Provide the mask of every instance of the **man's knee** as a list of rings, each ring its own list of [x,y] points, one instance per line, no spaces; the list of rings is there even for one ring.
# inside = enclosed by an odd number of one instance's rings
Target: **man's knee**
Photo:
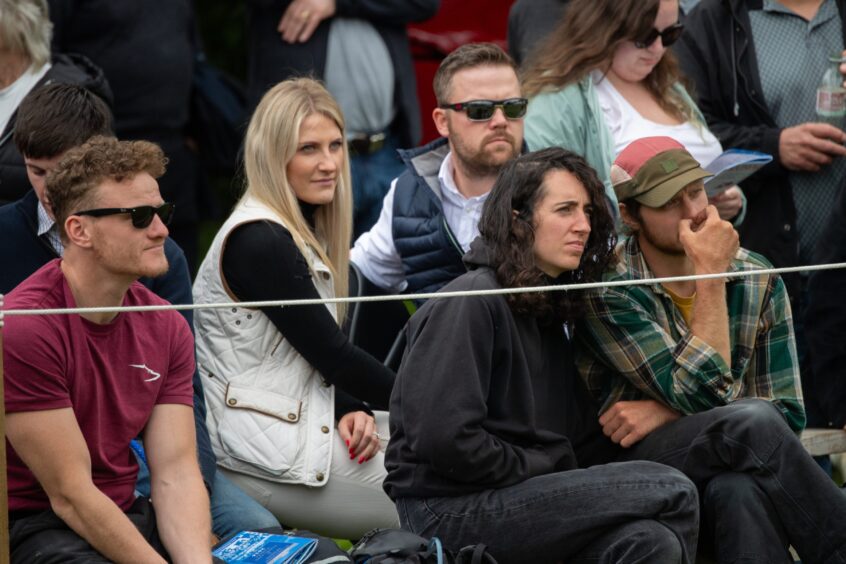
[[[690,501],[695,505],[698,503],[698,492],[695,485],[688,476],[678,469],[660,463],[649,461],[636,461],[623,462],[625,470],[628,475],[638,475],[659,483],[663,486],[674,492],[679,496]]]
[[[716,551],[720,561],[739,561],[742,554],[759,556],[757,561],[780,562],[786,559],[789,540],[778,513],[770,498],[752,475],[738,472],[725,472],[715,476],[708,482],[702,494],[702,535],[700,539],[700,547],[707,552]]]
[[[625,526],[618,545],[610,547],[613,554],[613,561],[622,562],[648,562],[677,563],[682,562],[683,550],[681,542],[674,532],[664,525],[656,521],[650,520],[642,520]]]
[[[782,433],[793,434],[784,417],[771,402],[760,399],[744,399],[732,403],[719,409],[725,414],[723,418],[726,424],[735,429],[745,429],[753,432]]]
[[[705,487],[702,493],[702,502],[704,507],[727,507],[734,506],[745,507],[751,504],[759,504],[764,493],[751,475],[737,472],[726,472],[714,476]]]

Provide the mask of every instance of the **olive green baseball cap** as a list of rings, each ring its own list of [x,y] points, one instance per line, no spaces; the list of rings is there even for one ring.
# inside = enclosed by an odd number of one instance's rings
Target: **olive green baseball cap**
[[[618,201],[623,201],[633,198],[647,207],[659,207],[665,204],[690,183],[713,175],[702,169],[700,165],[678,141],[666,136],[640,138],[630,143],[617,157],[612,166],[610,176]]]

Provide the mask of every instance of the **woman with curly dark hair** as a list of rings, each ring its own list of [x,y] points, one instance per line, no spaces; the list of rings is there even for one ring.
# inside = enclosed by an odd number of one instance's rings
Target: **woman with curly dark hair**
[[[603,202],[604,187],[593,170],[583,159],[568,151],[557,149],[546,149],[521,159],[501,172],[498,183],[504,187],[492,192],[481,216],[479,226],[480,233],[489,246],[498,281],[502,287],[523,287],[548,285],[553,278],[555,284],[574,283],[600,279],[603,271],[616,260],[613,251],[615,240],[613,219],[604,206],[594,207],[593,202]],[[567,268],[554,268],[544,256],[544,249],[535,249],[534,253],[527,252],[538,239],[535,213],[548,191],[541,188],[548,173],[559,180],[564,175],[578,181],[582,186],[590,203],[586,210],[586,224],[575,229],[586,228],[584,244],[576,244],[570,249],[565,238],[560,239],[565,252],[574,251],[568,257]],[[522,294],[512,294],[507,298],[514,312],[565,321],[570,320],[578,311],[578,292],[539,292]],[[558,215],[569,213],[569,209],[555,210]]]
[[[660,464],[639,462],[593,466],[612,459],[616,451],[597,426],[597,410],[576,373],[564,323],[577,315],[578,292],[546,291],[430,299],[412,318],[407,329],[408,344],[390,403],[391,440],[385,458],[388,474],[383,487],[395,502],[403,527],[425,536],[438,536],[450,549],[483,542],[500,563],[566,561],[691,562],[695,554],[698,508],[695,486],[678,472]],[[446,286],[443,291],[489,290],[560,284],[597,279],[612,258],[613,221],[603,201],[603,185],[581,156],[555,148],[521,156],[504,167],[486,203],[480,224],[481,235],[464,258],[471,271]]]

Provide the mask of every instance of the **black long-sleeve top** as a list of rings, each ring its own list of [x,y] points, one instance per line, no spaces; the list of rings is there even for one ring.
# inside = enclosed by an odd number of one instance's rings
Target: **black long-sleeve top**
[[[326,382],[336,386],[335,417],[339,420],[344,414],[358,410],[369,411],[362,401],[375,408],[386,408],[395,376],[393,372],[367,353],[350,342],[324,305],[299,306],[263,308],[263,312],[298,352],[321,373]],[[229,287],[238,299],[244,301],[295,299],[319,299],[306,260],[297,247],[290,232],[279,224],[262,221],[256,221],[236,227],[229,236],[222,257],[223,274]]]

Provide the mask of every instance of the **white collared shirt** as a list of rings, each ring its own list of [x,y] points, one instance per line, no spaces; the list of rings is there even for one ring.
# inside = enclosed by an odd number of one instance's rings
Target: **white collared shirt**
[[[400,255],[397,251],[392,237],[392,219],[394,194],[397,180],[395,178],[384,199],[381,213],[377,222],[368,232],[364,233],[357,239],[351,252],[351,261],[355,263],[367,279],[385,290],[396,292],[403,292],[407,285]],[[445,218],[450,229],[465,253],[468,251],[471,242],[479,235],[478,224],[483,205],[488,196],[489,192],[479,196],[467,198],[460,193],[455,183],[451,152],[445,157],[439,170],[438,179],[442,195],[442,204]]]
[[[49,215],[39,199],[37,206],[38,227],[37,234],[40,237],[46,234],[46,238],[59,257],[63,256],[64,248],[58,232],[58,227],[55,223],[54,219]]]

